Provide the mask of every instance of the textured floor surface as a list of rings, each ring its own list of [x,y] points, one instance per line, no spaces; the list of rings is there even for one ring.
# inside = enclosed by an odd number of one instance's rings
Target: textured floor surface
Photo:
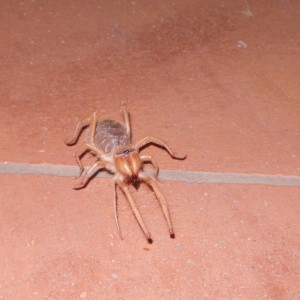
[[[83,1],[13,1],[3,0],[0,5],[0,187],[0,299],[168,299],[300,299],[300,83],[300,2],[275,0],[183,1]],[[109,175],[94,178],[84,190],[72,190],[77,172],[73,155],[80,146],[67,147],[63,140],[73,132],[78,121],[95,111],[106,117],[121,120],[120,101],[126,101],[130,112],[134,142],[149,134],[166,140],[177,153],[187,153],[186,161],[173,160],[166,152],[152,146],[142,151],[155,157],[161,169],[159,188],[168,200],[176,234],[176,239],[170,239],[159,205],[147,187],[143,186],[132,194],[153,237],[153,245],[147,243],[123,195],[119,192],[119,218],[124,241],[119,240],[113,212],[113,185]],[[86,166],[93,162],[87,156],[83,161]]]

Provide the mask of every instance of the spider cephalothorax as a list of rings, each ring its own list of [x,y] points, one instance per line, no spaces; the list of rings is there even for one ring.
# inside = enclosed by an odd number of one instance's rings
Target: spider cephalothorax
[[[76,143],[82,130],[86,127],[90,127],[84,144],[80,151],[75,154],[76,160],[80,170],[80,175],[84,169],[81,162],[81,158],[87,151],[96,156],[96,161],[93,166],[89,169],[79,183],[73,189],[79,189],[85,187],[90,179],[100,168],[105,169],[114,175],[114,181],[115,191],[117,186],[122,190],[126,197],[140,226],[149,242],[152,241],[151,236],[145,225],[136,205],[129,192],[128,186],[132,184],[137,190],[141,183],[144,182],[151,187],[161,206],[169,228],[170,237],[174,238],[174,232],[167,203],[155,184],[155,178],[144,173],[142,165],[146,162],[150,162],[156,170],[155,175],[158,176],[158,166],[151,156],[146,156],[139,153],[140,149],[152,144],[166,149],[172,158],[183,159],[186,157],[175,155],[168,145],[161,140],[150,136],[148,136],[133,145],[131,142],[131,133],[129,115],[125,105],[122,105],[121,109],[124,119],[124,124],[114,120],[99,120],[94,112],[91,117],[78,123],[74,134],[72,138],[65,143],[68,145],[72,145]],[[120,237],[122,238],[117,216],[117,197],[115,192],[115,215]]]

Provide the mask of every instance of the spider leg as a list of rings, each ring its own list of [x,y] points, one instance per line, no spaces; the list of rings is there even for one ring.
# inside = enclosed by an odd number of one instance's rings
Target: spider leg
[[[172,158],[178,159],[182,160],[186,158],[186,155],[181,156],[174,153],[171,149],[168,144],[161,140],[157,138],[151,136],[147,136],[135,144],[135,148],[138,149],[151,143],[157,146],[159,146],[165,148],[168,152]]]
[[[155,172],[154,176],[155,176],[156,179],[158,177],[159,169],[158,165],[154,159],[153,160],[152,156],[140,156],[140,159],[144,162],[149,162],[153,165]]]
[[[123,240],[122,234],[120,228],[118,218],[118,214],[117,210],[118,206],[117,207],[118,202],[117,193],[117,186],[115,182],[114,183],[114,211],[115,219],[119,235],[121,240]]]
[[[75,158],[78,166],[79,166],[80,171],[79,172],[79,176],[78,174],[79,178],[84,170],[84,168],[81,161],[81,157],[89,150],[86,146],[87,145],[83,144],[78,152],[74,153]]]
[[[94,139],[96,129],[97,121],[97,114],[98,113],[94,112],[91,117],[90,130],[90,143],[95,147],[96,147]]]
[[[74,145],[77,141],[84,127],[88,126],[90,123],[90,118],[91,120],[90,116],[89,118],[82,120],[78,122],[74,133],[72,137],[69,139],[66,138],[65,140],[65,144],[71,146],[69,145]]]
[[[86,185],[91,177],[98,171],[99,167],[101,168],[105,168],[106,164],[105,162],[101,161],[97,161],[87,172],[83,178],[80,183],[79,183],[74,186],[73,185],[73,189],[80,189],[86,186]]]
[[[130,119],[129,114],[127,110],[127,106],[126,103],[121,103],[121,111],[123,114],[124,121],[127,132],[131,138],[131,132]]]
[[[158,189],[153,179],[142,172],[140,172],[139,176],[141,180],[142,180],[151,187],[160,204],[161,207],[169,228],[170,237],[173,238],[175,237],[174,229],[172,224],[169,210],[167,202],[161,193]]]
[[[82,164],[81,161],[81,157],[89,150],[92,152],[96,153],[100,160],[103,154],[103,151],[97,148],[94,142],[94,137],[96,128],[97,120],[96,112],[94,112],[90,117],[79,122],[78,123],[75,131],[73,137],[68,140],[64,140],[67,145],[72,145],[76,143],[82,131],[86,126],[90,126],[90,141],[91,145],[87,143],[81,146],[80,150],[74,154],[78,167],[79,165],[80,171],[79,176],[81,175],[84,169]]]
[[[126,197],[134,214],[134,215],[138,222],[145,236],[149,243],[152,243],[152,239],[150,234],[144,223],[142,218],[134,201],[130,193],[129,192],[128,186],[120,179],[115,178],[115,182],[120,188]]]
[[[96,154],[100,159],[102,159],[102,155],[105,153],[100,149],[96,147],[97,146],[91,144],[85,143],[86,148],[90,150]]]
[[[85,143],[86,147],[96,154],[101,160],[102,158],[103,153],[104,155],[104,151],[103,151],[96,146],[94,138],[95,136],[96,127],[97,123],[97,114],[95,111],[91,117],[90,132],[90,143]]]

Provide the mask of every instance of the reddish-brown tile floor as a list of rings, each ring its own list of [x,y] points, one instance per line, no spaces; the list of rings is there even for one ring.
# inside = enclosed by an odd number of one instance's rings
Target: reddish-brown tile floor
[[[188,159],[181,161],[172,160],[165,152],[153,147],[143,151],[154,155],[162,169],[209,172],[226,172],[300,176],[300,86],[300,1],[257,1],[198,1],[194,0],[162,1],[14,1],[2,0],[0,6],[0,173],[4,162],[31,164],[75,165],[73,154],[78,147],[66,147],[63,142],[73,131],[78,120],[96,110],[104,116],[120,119],[120,101],[127,101],[131,116],[134,141],[150,134],[167,140],[177,153],[188,153]],[[80,192],[72,190],[73,179],[69,177],[0,174],[0,213],[0,299],[280,299],[300,299],[299,187],[284,187],[245,185],[189,185],[183,182],[165,182],[160,186],[169,201],[176,231],[176,240],[169,239],[166,225],[153,195],[143,188],[134,196],[153,235],[154,244],[147,244],[125,200],[120,196],[120,220],[125,241],[120,241],[115,227],[112,205],[112,186],[110,178],[96,179]]]
[[[1,175],[0,182],[5,187],[1,204],[1,253],[0,298],[5,299],[148,299],[300,299],[299,278],[300,274],[299,245],[300,232],[299,217],[300,211],[299,188],[286,188],[259,186],[207,185],[189,185],[178,182],[165,182],[160,187],[168,199],[176,232],[176,239],[170,239],[161,211],[151,193],[145,188],[134,194],[143,216],[153,236],[154,244],[148,245],[124,198],[120,194],[119,217],[124,240],[119,239],[113,215],[112,188],[110,179],[95,179],[85,190],[75,191],[70,188],[71,178]]]
[[[198,1],[154,2],[150,4],[146,1],[102,1],[85,3],[65,0],[58,2],[21,1],[14,4],[10,1],[2,1],[1,6],[1,103],[0,117],[1,127],[0,160],[39,163],[47,162],[72,164],[73,159],[62,143],[66,132],[72,131],[77,120],[96,110],[118,118],[119,103],[121,99],[128,101],[133,123],[134,140],[150,134],[169,140],[175,148],[187,152],[190,158],[182,163],[171,162],[157,151],[153,150],[156,156],[161,156],[166,168],[182,168],[188,170],[267,173],[293,175],[300,175],[299,155],[300,149],[299,137],[300,93],[299,85],[300,67],[299,43],[300,37],[300,2],[280,1]]]

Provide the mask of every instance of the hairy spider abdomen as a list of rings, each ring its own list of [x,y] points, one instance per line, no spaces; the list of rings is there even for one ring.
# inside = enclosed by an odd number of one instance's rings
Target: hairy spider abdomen
[[[96,125],[95,132],[94,140],[97,147],[101,149],[106,153],[112,153],[114,149],[120,146],[130,144],[130,137],[124,125],[114,120],[104,120],[102,121],[98,121]],[[87,138],[90,136],[88,132]]]

